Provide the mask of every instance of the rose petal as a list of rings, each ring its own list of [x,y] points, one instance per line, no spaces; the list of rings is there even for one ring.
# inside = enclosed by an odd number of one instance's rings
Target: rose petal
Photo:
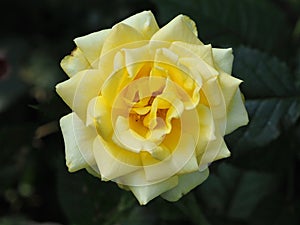
[[[222,92],[226,106],[228,107],[228,106],[232,100],[232,99],[239,88],[239,84],[240,85],[242,81],[241,80],[227,74],[223,72],[221,72],[219,78],[218,76],[220,86],[222,90]]]
[[[213,55],[214,61],[215,62],[217,67],[218,67],[225,72],[229,74],[231,74],[232,70],[233,60],[234,58],[232,52],[232,48],[222,49],[216,48],[212,48]]]
[[[123,23],[118,23],[113,27],[108,35],[105,40],[102,50],[101,55],[105,54],[110,51],[127,43],[131,43],[138,42],[144,40],[143,34],[142,34],[138,31],[132,27]]]
[[[196,156],[195,152],[192,156],[187,162],[184,166],[177,174],[182,174],[191,173],[197,171],[199,168],[198,162]]]
[[[133,193],[138,200],[141,205],[145,205],[151,200],[163,193],[173,188],[178,184],[178,180],[177,175],[166,180],[161,182],[148,185],[144,186],[129,186],[129,188]]]
[[[183,15],[179,15],[176,17],[166,25],[163,27],[152,36],[151,40],[156,40],[169,42],[180,41],[187,42],[187,43],[203,45],[203,44],[197,37],[197,30],[194,21],[193,21],[188,17]]]
[[[214,120],[218,120],[219,128],[224,128],[223,130],[225,129],[226,119],[226,105],[224,96],[222,92],[222,90],[217,77],[207,80],[209,81],[204,82],[201,90],[203,91],[203,95],[204,95],[208,103],[208,107],[210,107],[212,113],[214,118]]]
[[[154,16],[151,11],[146,11],[139,13],[132,16],[120,22],[126,24],[134,28],[138,31],[142,33],[146,39],[150,39],[154,33],[158,31],[160,29],[159,28],[154,17]]]
[[[103,79],[102,74],[100,70],[84,70],[71,77],[71,78],[61,83],[57,84],[56,89],[57,92],[70,108],[74,110],[79,117],[85,122],[86,120],[86,113],[89,101],[98,95],[101,89],[103,83]]]
[[[98,96],[94,98],[88,103],[86,126],[95,126],[97,131],[100,136],[106,140],[108,140],[112,137],[113,129],[112,120],[110,116],[111,110],[106,100],[101,96]]]
[[[116,97],[120,96],[120,93],[122,93],[122,89],[126,87],[126,85],[130,83],[130,82],[134,79],[127,76],[126,68],[122,68],[124,69],[117,71],[108,78],[105,81],[103,85],[101,90],[101,94],[103,97],[107,102],[109,106],[113,106]]]
[[[207,165],[214,161],[218,156],[219,154],[223,156],[224,157],[228,157],[230,154],[230,152],[228,152],[223,148],[227,148],[225,143],[223,137],[216,133],[216,137],[215,140],[210,141],[205,148],[202,156],[199,163],[199,166]]]
[[[197,156],[199,156],[203,154],[206,149],[208,143],[211,141],[216,139],[215,132],[215,126],[213,117],[212,113],[208,107],[204,105],[201,104],[197,106],[197,110],[199,121],[199,128],[200,126],[199,132],[199,136],[196,151]]]
[[[93,142],[96,136],[96,132],[91,128],[85,127],[82,121],[78,117],[75,113],[70,113],[60,119],[60,124],[62,131],[64,139],[66,155],[66,163],[68,167],[70,172],[74,172],[83,168],[90,167],[96,172],[98,171],[96,165],[92,147],[93,146]]]
[[[112,143],[108,143],[99,136],[94,140],[93,146],[93,150],[97,164],[101,174],[102,180],[112,180],[127,174],[129,174],[140,169],[140,159],[138,155],[134,153],[126,151],[123,149]]]
[[[83,53],[79,48],[76,48],[76,49],[72,51],[71,55],[65,56],[61,62],[60,64],[63,69],[68,76],[71,77],[83,70],[90,69],[91,67],[90,63],[88,62]]]
[[[248,119],[247,111],[246,111],[243,100],[242,99],[240,91],[238,86],[239,86],[242,81],[225,73],[222,72],[219,77],[220,84],[223,94],[224,98],[227,108],[227,117],[226,134],[230,133],[231,132],[239,127],[247,124],[249,120]]]
[[[149,46],[148,42],[144,42],[146,43],[140,47],[136,48],[125,48],[121,49],[122,53],[124,53],[124,58],[125,62],[123,66],[126,66],[128,72],[130,77],[132,77],[137,76],[139,71],[141,70],[143,66],[147,65],[147,63],[153,61],[153,55]],[[143,72],[146,72],[146,74],[142,74],[142,76],[148,76],[151,69],[151,67],[150,66],[149,71],[147,75],[147,70]]]
[[[187,74],[192,78],[199,84],[201,84],[204,82],[217,76],[219,73],[218,71],[203,60],[199,58],[185,57],[179,58],[179,63],[178,61],[179,68]]]
[[[220,159],[229,157],[231,154],[231,153],[228,149],[226,144],[225,141],[223,141],[219,149],[219,151],[214,160],[215,161]]]
[[[124,43],[119,43],[115,48],[111,49],[107,49],[107,51],[106,52],[102,51],[101,58],[100,56],[99,61],[98,68],[102,69],[106,79],[114,73],[126,67],[129,67],[128,72],[135,69],[130,68],[131,66],[135,66],[135,62],[136,64],[137,62],[138,66],[142,63],[146,63],[142,60],[144,59],[143,57],[146,56],[148,57],[146,52],[144,55],[141,51],[137,50],[137,54],[133,49],[134,54],[138,56],[144,56],[141,58],[136,60],[138,61],[134,61],[129,65],[130,62],[126,61],[126,55],[128,50],[131,49],[148,48],[144,46],[148,45],[148,41],[146,40],[142,40],[130,42],[126,43],[124,39]],[[115,35],[118,36],[113,38],[117,38],[122,39],[119,34],[119,37],[116,30]],[[127,25],[123,24],[124,25],[122,26],[129,27],[129,29],[133,30],[135,29]],[[142,34],[137,34],[137,38],[138,40],[141,35]],[[126,30],[125,33],[124,35],[126,35]]]
[[[199,185],[205,180],[206,180],[209,174],[209,173],[208,169],[205,170],[201,172],[199,171],[192,173],[188,174],[180,175],[178,179],[178,185],[172,189],[162,194],[161,193],[161,197],[169,201],[176,201],[193,189]]]
[[[227,117],[226,134],[227,134],[238,128],[238,127],[246,125],[249,121],[247,112],[242,99],[242,96],[239,89],[238,89],[235,94],[231,102],[228,107],[227,112]]]
[[[153,140],[152,137],[142,137],[142,136],[138,134],[129,127],[129,123],[128,118],[126,118],[119,116],[116,121],[115,130],[113,138],[114,142],[119,144],[124,148],[128,150],[133,152],[138,153],[143,150],[151,153],[153,149],[157,148],[157,141],[159,144],[160,140]]]
[[[169,157],[162,161],[151,161],[152,159],[147,154],[141,155],[142,162],[144,166],[146,180],[154,182],[163,180],[174,175],[178,172],[184,167],[194,154],[196,145],[196,141],[192,135],[185,133],[183,133],[180,138],[175,149],[171,149],[172,153]],[[164,147],[163,144],[159,146]]]
[[[101,54],[103,45],[106,39],[110,33],[112,31],[109,29],[105,29],[107,30],[103,30],[96,32],[77,38],[74,39],[74,41],[78,47],[83,53],[91,65],[94,65],[95,63],[98,59]]]
[[[214,61],[212,53],[212,47],[210,44],[206,45],[201,45],[186,43],[187,42],[175,41],[177,42],[172,42],[172,43],[169,49],[179,56],[181,58],[194,58],[202,60],[206,63],[211,66],[214,66]]]

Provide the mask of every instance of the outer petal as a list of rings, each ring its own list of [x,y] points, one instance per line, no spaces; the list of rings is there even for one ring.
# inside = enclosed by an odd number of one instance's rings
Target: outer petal
[[[216,64],[220,69],[229,74],[231,74],[232,70],[232,66],[234,57],[233,58],[232,49],[230,48],[226,49],[222,49],[214,48],[212,49],[213,53],[214,60]]]
[[[104,43],[101,55],[102,55],[116,48],[126,44],[129,43],[139,42],[140,41],[145,40],[142,33],[141,33],[132,27],[123,23],[119,23],[114,26],[109,34],[106,39]]]
[[[193,155],[185,165],[178,173],[178,174],[182,174],[191,173],[196,171],[200,168],[199,167],[196,156],[194,153]]]
[[[124,153],[122,149],[115,145],[104,141],[99,135],[94,141],[93,145],[93,149],[96,161],[98,166],[103,180],[112,180],[117,178],[131,173],[140,169],[139,164],[139,156],[133,153],[129,152]]]
[[[96,166],[92,148],[94,140],[96,136],[96,132],[91,128],[85,127],[82,122],[75,113],[71,113],[61,118],[60,123],[64,139],[66,155],[66,163],[68,167],[70,172],[74,172],[83,168],[92,167],[94,171],[98,170]]]
[[[110,29],[105,29],[107,30],[103,30],[89,34],[85,36],[74,39],[74,41],[78,47],[83,53],[91,65],[98,59],[101,53],[103,45],[106,39],[110,32]]]
[[[86,113],[88,106],[90,100],[98,95],[101,89],[103,82],[103,78],[100,70],[86,70],[80,72],[74,76],[70,78],[70,79],[58,84],[56,87],[56,91],[67,104],[71,108],[75,111],[80,118],[84,121],[86,120]]]
[[[61,62],[60,64],[63,69],[70,78],[80,71],[85,70],[90,68],[91,66],[87,59],[85,57],[81,50],[78,48],[76,48],[76,49],[72,51],[71,55],[66,56]]]
[[[229,157],[231,154],[226,145],[225,141],[223,141],[220,147],[220,149],[218,153],[218,154],[214,160],[214,161],[224,158]]]
[[[197,37],[197,32],[195,24],[189,17],[181,15],[179,15],[162,28],[157,32],[155,33],[151,39],[152,40],[165,41],[169,42],[180,41],[189,43],[194,44],[198,44],[203,45],[203,44]]]
[[[240,91],[238,86],[242,81],[229,75],[225,73],[221,72],[220,76],[219,77],[219,81],[223,94],[226,106],[227,112],[227,114],[226,135],[239,127],[247,124],[248,122],[248,117],[247,112],[245,108],[244,103],[242,99]]]
[[[129,188],[133,193],[138,200],[141,205],[145,205],[146,204],[151,200],[165,192],[175,187],[178,183],[178,178],[179,177],[175,176],[164,181],[157,183],[152,184],[145,186],[129,186]]]
[[[146,11],[139,13],[130,17],[120,22],[126,24],[134,28],[138,31],[142,33],[146,39],[150,39],[154,33],[158,31],[160,29],[159,28],[153,15],[151,11]]]
[[[227,134],[238,128],[238,127],[246,125],[249,121],[247,112],[243,101],[242,96],[239,89],[236,92],[236,93],[227,109],[228,113],[227,119],[226,134]]]
[[[230,151],[226,152],[226,145],[222,136],[217,136],[215,140],[210,141],[206,146],[205,150],[200,160],[199,165],[201,167],[202,167],[211,163],[222,156],[222,158],[227,157],[230,155]]]
[[[176,201],[203,182],[208,176],[209,174],[209,170],[207,169],[201,172],[199,171],[192,173],[186,174],[179,176],[178,185],[174,188],[162,194],[163,195],[160,196],[169,201]]]
[[[228,107],[228,106],[232,100],[232,99],[239,88],[239,84],[240,85],[242,81],[228,74],[221,72],[220,76],[218,77],[221,89],[222,89],[222,91],[226,106]]]

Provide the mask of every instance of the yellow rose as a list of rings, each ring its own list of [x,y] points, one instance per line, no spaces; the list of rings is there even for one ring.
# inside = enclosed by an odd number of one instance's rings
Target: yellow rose
[[[247,123],[248,119],[239,88],[240,80],[231,76],[233,57],[231,49],[218,49],[202,43],[197,37],[197,30],[194,22],[186,16],[180,15],[163,27],[159,28],[153,15],[149,10],[128,18],[109,29],[97,32],[75,39],[76,49],[62,60],[61,65],[70,78],[56,86],[57,92],[73,111],[73,112],[61,118],[60,123],[64,138],[66,153],[66,163],[71,173],[84,168],[89,172],[105,181],[114,181],[122,188],[132,191],[141,204],[145,204],[159,195],[170,201],[175,201],[208,178],[208,166],[214,161],[230,155],[223,138],[226,134]]]

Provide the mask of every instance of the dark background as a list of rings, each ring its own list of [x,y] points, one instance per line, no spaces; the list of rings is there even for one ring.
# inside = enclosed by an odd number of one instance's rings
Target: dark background
[[[133,225],[170,224],[231,225],[300,225],[300,174],[300,125],[299,121],[300,111],[300,2],[296,0],[156,0],[150,1],[134,0],[124,1],[120,0],[100,1],[45,0],[9,1],[3,0],[0,5],[0,225],[18,225],[59,224],[73,225],[112,224]],[[241,88],[245,95],[247,107],[251,121],[248,126],[241,129],[226,137],[232,157],[211,164],[211,175],[204,183],[175,203],[169,203],[159,198],[155,199],[146,206],[140,207],[131,193],[121,190],[113,183],[105,183],[82,171],[70,175],[65,167],[63,138],[58,125],[58,119],[71,111],[55,93],[55,84],[68,78],[59,67],[60,60],[75,47],[72,40],[76,37],[109,27],[127,17],[143,10],[152,10],[161,26],[180,13],[190,16],[197,24],[200,39],[205,43],[210,43],[216,47],[233,47],[235,58],[233,74],[244,80]]]

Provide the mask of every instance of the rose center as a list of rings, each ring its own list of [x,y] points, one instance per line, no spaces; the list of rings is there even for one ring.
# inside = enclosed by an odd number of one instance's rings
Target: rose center
[[[137,102],[132,108],[129,114],[129,127],[138,134],[145,138],[146,138],[150,135],[151,131],[157,129],[162,128],[166,126],[165,121],[168,110],[168,109],[159,108],[152,106],[153,103],[155,99],[155,96],[148,97],[146,102],[143,98],[142,100]],[[141,105],[141,102],[144,102],[144,105]]]

